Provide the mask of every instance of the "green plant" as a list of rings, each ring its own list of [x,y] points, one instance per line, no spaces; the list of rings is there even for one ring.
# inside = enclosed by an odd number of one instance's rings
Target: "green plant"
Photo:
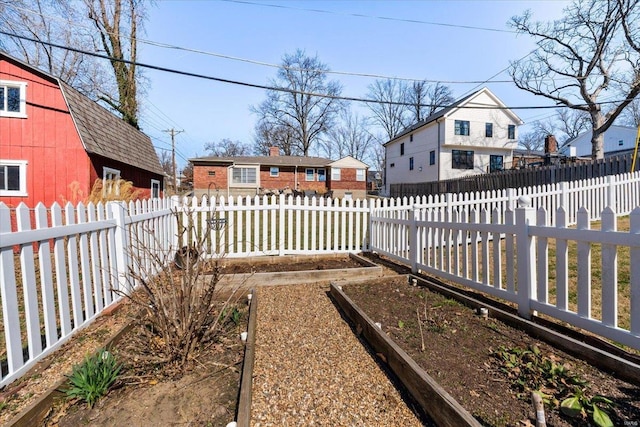
[[[597,395],[590,398],[586,397],[582,389],[577,389],[573,396],[569,397],[562,401],[560,408],[562,413],[571,417],[588,416],[590,415],[595,424],[600,427],[614,427],[613,423],[604,409],[609,408],[613,405],[612,401],[602,396]]]
[[[398,327],[401,329],[403,329],[405,325],[405,323],[401,320],[399,320],[398,323]]]
[[[79,398],[83,400],[91,407],[101,396],[105,395],[109,388],[115,381],[121,369],[121,365],[117,363],[113,354],[105,350],[102,350],[91,356],[87,356],[82,364],[74,366],[69,379],[70,386],[65,392],[68,398]]]
[[[533,346],[528,349],[517,348],[507,349],[503,347],[492,353],[502,361],[501,370],[506,373],[512,379],[513,383],[521,392],[518,396],[527,399],[531,391],[537,392],[542,398],[545,404],[557,406],[559,399],[563,399],[560,405],[561,412],[569,417],[591,416],[595,424],[600,427],[614,427],[612,422],[605,410],[613,405],[612,401],[602,396],[594,396],[590,398],[584,393],[588,383],[579,376],[572,373],[566,364],[559,363],[554,356],[545,357],[537,346]]]

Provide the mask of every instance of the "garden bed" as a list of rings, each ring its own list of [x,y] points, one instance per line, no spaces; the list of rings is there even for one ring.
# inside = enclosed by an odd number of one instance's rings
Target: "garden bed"
[[[221,285],[234,287],[241,286],[248,288],[256,286],[327,282],[335,280],[351,280],[361,278],[373,278],[381,276],[383,272],[382,267],[363,257],[355,254],[336,254],[332,255],[300,256],[258,257],[237,259],[225,259],[221,261],[221,271],[224,275],[221,281]]]
[[[640,419],[640,390],[636,384],[619,379],[528,334],[519,328],[514,328],[490,316],[483,318],[474,308],[420,286],[412,286],[404,276],[342,285],[342,291],[332,286],[332,293],[340,305],[353,301],[355,308],[347,308],[349,318],[358,310],[367,316],[370,321],[356,321],[356,330],[371,342],[371,335],[378,345],[386,337],[402,349],[425,375],[457,403],[483,425],[498,426],[535,425],[535,415],[531,401],[531,388],[540,389],[549,396],[549,404],[545,406],[547,424],[555,426],[588,426],[586,417],[571,418],[562,414],[557,407],[559,402],[568,397],[575,396],[578,389],[584,392],[583,407],[587,400],[602,395],[616,404],[606,410],[615,425],[632,425]],[[388,365],[395,364],[402,370],[409,370],[411,362],[392,361],[388,348],[382,349],[374,345],[374,349]],[[627,376],[638,375],[638,364],[626,363]],[[585,380],[586,384],[574,387],[570,384],[577,378]],[[526,363],[534,368],[527,371]],[[408,379],[417,375],[407,374]],[[377,333],[383,338],[374,338]],[[380,323],[380,330],[374,323]]]

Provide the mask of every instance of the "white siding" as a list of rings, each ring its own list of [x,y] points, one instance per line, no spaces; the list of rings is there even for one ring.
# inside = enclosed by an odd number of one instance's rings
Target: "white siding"
[[[611,126],[604,134],[604,153],[606,154],[634,149],[637,133],[637,129],[628,127],[618,126]],[[568,144],[569,146],[576,147],[576,156],[583,157],[590,157],[592,152],[591,141],[592,131],[581,134]],[[569,154],[569,150],[566,148],[566,154]]]

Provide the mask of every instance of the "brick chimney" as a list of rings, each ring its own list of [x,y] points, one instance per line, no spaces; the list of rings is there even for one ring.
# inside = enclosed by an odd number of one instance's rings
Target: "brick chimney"
[[[545,142],[544,149],[545,153],[550,154],[556,153],[558,149],[556,139],[554,135],[547,135],[545,138]]]
[[[279,156],[279,147],[270,147],[269,150],[269,155],[270,157]]]

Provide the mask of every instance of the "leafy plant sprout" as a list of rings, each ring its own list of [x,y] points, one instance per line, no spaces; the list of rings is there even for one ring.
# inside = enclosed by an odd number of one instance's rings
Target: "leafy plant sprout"
[[[116,380],[120,372],[122,365],[118,364],[113,354],[105,350],[101,350],[91,356],[87,356],[82,364],[74,366],[72,372],[69,377],[69,388],[64,391],[68,398],[77,398],[86,402],[91,408],[100,397],[104,396]]]

